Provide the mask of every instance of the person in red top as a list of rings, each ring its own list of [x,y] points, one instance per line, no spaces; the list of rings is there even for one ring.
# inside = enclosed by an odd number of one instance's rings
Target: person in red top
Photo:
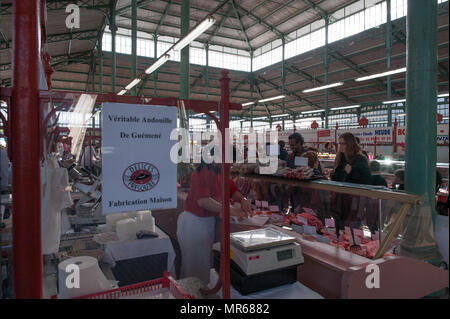
[[[202,161],[198,168],[191,174],[190,190],[187,197],[184,208],[184,212],[178,217],[177,228],[177,238],[180,245],[181,253],[181,267],[180,278],[191,277],[196,277],[209,284],[209,273],[212,266],[212,248],[215,238],[215,217],[220,216],[222,207],[221,196],[221,169],[220,165],[213,163],[208,165]],[[230,178],[230,198],[234,201],[241,204],[241,209],[230,207],[230,215],[240,218],[247,217],[251,210],[250,204],[247,200],[239,191],[234,182]]]

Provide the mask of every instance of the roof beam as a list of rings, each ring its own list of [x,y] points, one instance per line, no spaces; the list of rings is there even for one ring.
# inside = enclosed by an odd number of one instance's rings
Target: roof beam
[[[66,41],[73,40],[89,40],[96,39],[98,36],[98,29],[94,29],[92,30],[88,30],[78,31],[70,33],[66,33],[50,35],[47,36],[47,43],[53,43]],[[12,48],[12,41],[8,41],[10,42],[0,42],[0,50],[4,50],[7,49]]]
[[[232,0],[231,3],[234,10],[237,18],[239,22],[241,29],[242,32],[245,40],[249,48],[249,51],[252,52],[253,50],[252,45],[251,47],[250,41],[246,32],[239,13],[236,8],[236,4],[234,0]]]
[[[160,27],[162,26],[166,17],[168,13],[168,11],[172,3],[172,0],[169,0],[166,6],[159,23],[154,33],[156,34],[154,35],[158,35]]]
[[[97,3],[93,4],[93,0],[80,0],[76,1],[72,0],[46,0],[46,6],[48,11],[65,10],[68,5],[75,3],[82,9],[98,10],[105,13],[109,7],[110,0],[96,0]],[[13,2],[0,5],[0,15],[13,15]]]
[[[233,7],[230,3],[229,7],[228,12],[227,10],[226,16],[223,17],[220,23],[215,29],[212,35],[210,35],[210,36],[206,42],[208,46],[210,44],[212,40],[216,35],[219,30],[223,26],[225,22],[229,17],[233,8]]]
[[[236,4],[236,8],[240,10],[250,17],[254,20],[257,21],[275,34],[280,37],[285,37],[285,36],[281,31],[274,27],[270,25],[265,21],[244,8],[240,5]]]

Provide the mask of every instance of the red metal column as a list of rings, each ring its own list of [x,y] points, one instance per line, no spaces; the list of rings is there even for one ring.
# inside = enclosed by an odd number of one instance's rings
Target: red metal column
[[[375,136],[374,141],[374,155],[376,158],[376,152],[377,140],[377,136]]]
[[[222,101],[220,111],[220,128],[222,136],[222,198],[223,202],[222,207],[221,240],[221,250],[220,263],[221,269],[220,274],[222,285],[222,295],[224,299],[230,299],[230,216],[230,190],[229,186],[230,170],[230,164],[226,162],[225,149],[229,146],[225,144],[225,137],[226,129],[229,128],[229,86],[230,78],[228,78],[228,71],[223,69],[221,80],[220,78],[221,86],[221,95]]]
[[[15,146],[12,153],[13,217],[13,252],[14,274],[14,288],[15,298],[42,298],[42,266],[41,243],[41,203],[39,149],[40,145],[39,116],[39,58],[40,54],[39,41],[39,0],[31,0],[27,1],[14,1],[14,48],[13,83],[11,125],[11,133]]]
[[[394,122],[393,137],[393,154],[396,154],[397,150],[397,129],[398,123],[396,117]]]

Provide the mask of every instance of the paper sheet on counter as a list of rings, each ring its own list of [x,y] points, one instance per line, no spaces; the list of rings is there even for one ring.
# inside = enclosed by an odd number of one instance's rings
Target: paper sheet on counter
[[[255,215],[255,216],[248,218],[243,218],[242,220],[238,221],[237,217],[233,216],[231,216],[231,219],[233,223],[247,225],[252,226],[256,226],[261,227],[268,221],[269,217],[265,216],[263,216]]]

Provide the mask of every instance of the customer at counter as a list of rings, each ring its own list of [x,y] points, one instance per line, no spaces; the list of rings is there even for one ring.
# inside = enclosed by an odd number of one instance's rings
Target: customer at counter
[[[340,135],[339,140],[339,151],[335,160],[334,170],[331,174],[331,180],[335,181],[370,185],[372,180],[367,157],[361,153],[361,149],[355,137],[352,133],[347,132]],[[332,193],[331,206],[335,216],[337,229],[342,229],[343,226],[351,226],[355,228],[359,227],[364,214],[364,208],[366,204],[366,198],[344,194]]]
[[[395,178],[393,184],[393,189],[400,190],[404,190],[404,180],[405,170],[403,169],[399,169],[394,172]]]
[[[325,153],[332,154],[336,154],[336,152],[333,147],[333,143],[331,142],[326,142],[324,146],[324,148],[323,152]]]
[[[184,212],[178,217],[177,228],[177,238],[180,245],[182,258],[180,278],[191,277],[196,277],[207,283],[209,282],[209,272],[212,266],[212,248],[215,238],[215,218],[219,216],[222,208],[221,197],[222,186],[221,185],[221,165],[216,163],[206,164],[202,158],[202,162],[191,175],[190,190],[188,194],[184,208]],[[232,180],[230,180],[230,198],[236,202],[241,204],[241,209],[234,208],[230,208],[230,215],[240,218],[247,217],[251,212],[251,205],[247,200],[240,192]]]
[[[368,163],[368,158],[361,152],[361,148],[353,134],[349,132],[346,132],[339,136],[339,151],[335,160],[334,170],[331,175],[331,180],[336,181],[370,185],[372,182],[371,174]]]
[[[371,161],[369,165],[372,176],[372,185],[383,186],[388,187],[388,185],[386,181],[380,174],[381,166],[379,162],[377,161]]]

